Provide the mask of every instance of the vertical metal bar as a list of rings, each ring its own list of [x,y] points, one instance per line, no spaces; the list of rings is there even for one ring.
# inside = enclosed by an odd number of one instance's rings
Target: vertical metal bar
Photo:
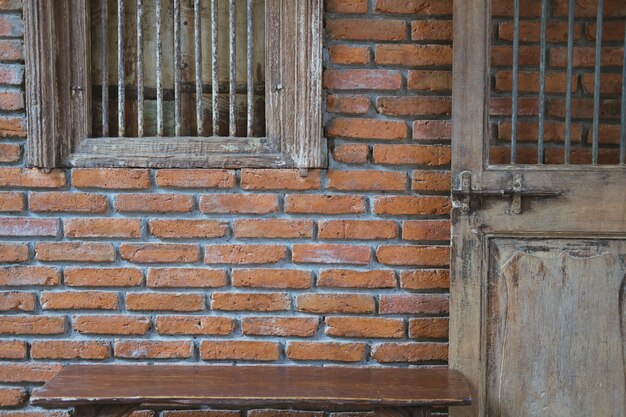
[[[211,0],[211,29],[212,43],[211,47],[212,55],[212,74],[211,78],[212,90],[212,128],[214,136],[219,136],[219,113],[218,102],[219,90],[218,57],[218,17],[217,0]]]
[[[624,164],[626,161],[626,22],[624,22],[624,60],[622,63],[622,112],[620,124],[620,129],[621,135],[619,143],[620,152],[619,159],[620,164]]]
[[[202,100],[203,96],[202,71],[202,51],[201,28],[201,7],[200,0],[194,0],[194,33],[195,47],[194,46],[195,59],[196,95],[196,114],[197,136],[203,136],[203,109]]]
[[[137,0],[137,112],[138,134],[139,138],[144,136],[144,122],[143,118],[144,110],[144,85],[143,50],[144,52],[143,43],[143,0]]]
[[[173,5],[173,17],[174,39],[174,78],[175,86],[174,84],[175,116],[175,135],[180,137],[181,133],[181,45],[180,34],[181,30],[180,26],[181,22],[180,0],[174,0]]]
[[[596,165],[598,163],[599,141],[600,106],[601,80],[601,58],[602,36],[603,14],[603,0],[598,0],[597,20],[596,23],[597,27],[596,34],[595,66],[594,83],[594,99],[593,122],[593,132],[592,155],[592,164]]]
[[[156,0],[156,41],[157,45],[156,58],[156,76],[157,110],[157,136],[164,136],[163,108],[163,83],[162,60],[162,28],[161,5],[161,0]]]
[[[101,34],[102,38],[102,72],[101,76],[102,90],[102,96],[101,100],[102,110],[102,136],[105,137],[109,136],[109,126],[108,117],[109,97],[108,64],[108,9],[107,4],[108,0],[101,0],[101,10],[102,30]]]
[[[253,137],[254,108],[254,87],[253,48],[253,0],[248,0],[247,5],[247,137]]]
[[[540,80],[539,103],[538,143],[538,164],[544,164],[544,138],[545,116],[545,85],[546,71],[547,49],[547,24],[548,4],[548,0],[542,0],[542,13],[541,18],[540,41],[541,54],[540,69]]]
[[[571,113],[572,103],[572,88],[573,66],[574,31],[575,0],[569,0],[568,25],[567,63],[566,82],[566,114],[565,139],[564,160],[564,164],[570,164],[571,160],[571,145],[572,117]]]
[[[118,31],[117,35],[118,41],[117,49],[118,61],[118,137],[125,137],[125,111],[124,107],[125,101],[125,78],[124,51],[124,0],[118,0],[117,16],[118,20]]]
[[[518,87],[519,65],[519,31],[520,9],[520,0],[514,0],[514,30],[513,53],[512,85],[512,119],[511,142],[511,163],[516,165],[517,147],[517,132],[518,110],[518,98],[519,94]]]
[[[236,119],[235,121],[236,114],[235,110],[236,90],[236,21],[235,23],[236,15],[236,4],[235,0],[229,0],[229,31],[230,35],[229,40],[230,47],[229,49],[230,53],[229,66],[229,80],[230,84],[229,93],[229,135],[234,137],[236,134]]]

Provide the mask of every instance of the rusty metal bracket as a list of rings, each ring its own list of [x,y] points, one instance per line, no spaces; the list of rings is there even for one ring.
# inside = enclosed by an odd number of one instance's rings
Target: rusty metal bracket
[[[523,186],[523,175],[520,173],[512,173],[513,180],[511,188],[499,189],[495,190],[481,189],[477,187],[472,187],[472,177],[470,171],[464,171],[459,174],[459,187],[452,190],[452,196],[459,199],[461,213],[465,214],[469,214],[471,210],[471,203],[473,198],[478,198],[482,199],[487,197],[510,198],[511,201],[509,213],[514,214],[522,214],[522,197],[533,197],[537,198],[558,197],[564,195],[563,191],[559,191],[536,189],[525,189]]]

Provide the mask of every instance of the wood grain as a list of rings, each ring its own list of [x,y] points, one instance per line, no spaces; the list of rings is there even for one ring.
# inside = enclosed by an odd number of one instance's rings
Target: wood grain
[[[192,404],[233,407],[299,407],[315,409],[367,409],[387,407],[419,407],[465,405],[471,403],[470,394],[464,379],[460,373],[443,368],[428,369],[267,366],[222,366],[98,365],[69,365],[31,396],[31,404],[49,407],[63,407],[93,404]]]

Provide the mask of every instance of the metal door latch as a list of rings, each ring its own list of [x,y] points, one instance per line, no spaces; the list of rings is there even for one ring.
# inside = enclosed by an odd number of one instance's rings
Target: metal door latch
[[[492,197],[511,198],[510,214],[521,214],[522,210],[522,196],[541,198],[562,196],[564,193],[560,191],[533,189],[527,189],[523,187],[523,177],[521,173],[514,173],[511,188],[491,190],[480,189],[472,185],[471,172],[465,171],[460,174],[460,187],[452,190],[452,196],[458,198],[460,203],[460,209],[463,214],[468,214],[471,210],[471,202],[473,197],[479,198]]]

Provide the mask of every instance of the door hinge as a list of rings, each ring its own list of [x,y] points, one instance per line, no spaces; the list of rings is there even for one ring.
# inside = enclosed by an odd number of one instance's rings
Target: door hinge
[[[512,173],[512,184],[510,188],[499,189],[495,190],[481,189],[472,184],[472,176],[470,171],[464,171],[459,174],[459,187],[452,190],[452,196],[458,199],[461,213],[466,214],[470,213],[472,206],[472,198],[481,198],[491,197],[510,198],[510,204],[509,213],[514,214],[521,214],[522,210],[522,197],[530,197],[541,198],[562,196],[564,193],[559,191],[524,188],[523,183],[523,175],[520,173]]]

